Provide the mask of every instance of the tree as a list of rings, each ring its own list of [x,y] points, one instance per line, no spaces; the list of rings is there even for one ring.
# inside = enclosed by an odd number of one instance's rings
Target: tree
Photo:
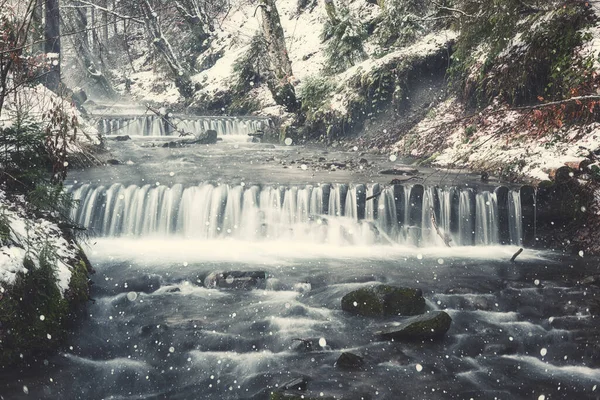
[[[300,108],[296,97],[295,90],[291,82],[293,75],[292,68],[286,46],[284,33],[280,20],[276,5],[274,0],[261,0],[260,7],[262,11],[262,28],[264,37],[267,44],[268,58],[270,66],[267,81],[268,86],[276,103],[285,107],[288,112],[297,112]]]
[[[170,43],[164,35],[160,24],[160,20],[158,14],[154,10],[149,0],[142,0],[139,5],[144,17],[146,31],[152,42],[163,58],[174,76],[175,83],[181,95],[187,99],[192,97],[194,92],[194,88],[188,72],[183,68],[174,52]]]
[[[59,0],[45,0],[45,51],[50,62],[50,68],[45,77],[45,83],[47,87],[57,93],[60,87],[61,77],[60,69],[61,53],[60,22],[60,17]]]

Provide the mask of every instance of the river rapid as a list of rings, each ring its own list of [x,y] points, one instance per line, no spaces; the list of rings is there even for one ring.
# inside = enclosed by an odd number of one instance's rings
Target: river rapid
[[[377,173],[398,163],[387,158],[330,149],[248,143],[245,136],[225,135],[223,141],[207,147],[162,148],[165,138],[135,138],[126,142],[109,142],[113,157],[123,164],[71,172],[68,183],[80,197],[80,209],[73,214],[78,221],[93,225],[86,250],[95,268],[92,303],[57,356],[30,361],[30,366],[0,376],[0,396],[4,399],[265,399],[293,379],[303,376],[307,382],[304,398],[380,399],[600,399],[600,350],[597,318],[591,311],[600,294],[598,286],[580,284],[584,277],[598,273],[597,259],[526,249],[513,264],[509,260],[521,245],[524,233],[513,223],[503,235],[501,213],[518,222],[522,219],[517,200],[507,212],[496,204],[495,181],[483,187],[467,174],[423,169],[403,187],[402,211],[387,176]],[[377,283],[421,288],[429,310],[445,310],[454,320],[443,340],[410,342],[381,341],[374,333],[401,319],[360,317],[342,311],[340,301],[347,292]],[[213,271],[265,271],[267,278],[262,286],[248,290],[207,288],[204,279]],[[363,356],[365,364],[357,370],[342,370],[334,364],[343,351]],[[450,248],[430,225],[432,212],[437,225],[451,234]],[[320,168],[328,162],[353,163],[357,168]],[[380,193],[375,206],[359,198]],[[411,197],[415,185],[423,185],[420,197]],[[125,222],[138,215],[139,225]]]

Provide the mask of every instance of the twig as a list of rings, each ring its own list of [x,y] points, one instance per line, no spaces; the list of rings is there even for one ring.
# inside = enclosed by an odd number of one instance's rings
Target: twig
[[[380,196],[383,192],[384,191],[379,191],[379,192],[373,195],[366,198],[365,201],[368,201],[376,198]]]
[[[522,253],[524,249],[522,248],[520,248],[512,257],[510,260],[510,262],[515,262],[516,258]]]
[[[194,134],[187,132],[186,132],[181,129],[180,129],[171,121],[163,115],[157,110],[153,108],[149,105],[146,105],[147,109],[148,110],[152,112],[158,116],[164,121],[172,128],[182,136],[189,136]]]
[[[438,9],[453,12],[458,13],[466,17],[470,18],[474,18],[476,16],[468,14],[463,11],[459,9],[448,7],[442,5],[434,1],[431,2],[438,8]]]

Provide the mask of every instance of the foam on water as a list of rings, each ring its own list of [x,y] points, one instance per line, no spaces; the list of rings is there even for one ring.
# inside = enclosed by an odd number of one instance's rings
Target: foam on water
[[[209,261],[214,262],[228,262],[248,264],[284,265],[296,260],[326,259],[405,260],[415,263],[431,264],[445,258],[455,259],[508,260],[518,248],[513,246],[482,246],[470,247],[467,255],[463,247],[433,247],[421,248],[397,245],[347,246],[283,240],[256,242],[240,240],[193,240],[154,238],[135,239],[123,238],[97,238],[90,246],[89,250],[95,259],[102,261],[106,260],[119,261],[135,260],[142,264],[164,266],[165,261],[182,265],[185,261],[190,264]],[[546,259],[549,255],[541,251],[527,250],[518,257],[522,260],[535,260]]]

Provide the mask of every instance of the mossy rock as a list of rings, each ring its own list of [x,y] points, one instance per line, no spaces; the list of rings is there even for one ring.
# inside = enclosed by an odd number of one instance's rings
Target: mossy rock
[[[408,316],[422,314],[426,308],[425,300],[420,289],[396,287],[387,285],[379,285],[359,289],[349,293],[344,296],[341,301],[342,310],[355,314],[372,317],[381,316],[397,316],[395,315]]]
[[[73,321],[73,317],[78,311],[89,299],[89,282],[88,278],[89,268],[85,256],[80,256],[73,266],[71,279],[68,288],[63,297],[57,285],[53,264],[56,260],[52,256],[40,256],[38,268],[31,259],[26,258],[23,264],[28,273],[19,273],[14,285],[4,288],[4,293],[0,303],[0,367],[8,367],[22,360],[26,361],[28,357],[50,353],[56,350],[65,338],[67,334],[67,327]]]
[[[452,320],[450,316],[445,311],[434,311],[426,314],[408,318],[402,321],[399,325],[385,329],[376,333],[380,338],[388,340],[412,340],[435,339],[443,337],[450,327]]]

